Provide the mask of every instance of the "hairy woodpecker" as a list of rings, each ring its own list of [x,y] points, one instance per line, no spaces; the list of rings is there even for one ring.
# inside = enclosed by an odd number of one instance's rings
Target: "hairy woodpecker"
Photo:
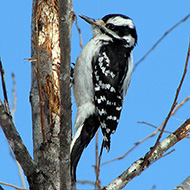
[[[127,92],[131,77],[133,66],[133,60],[132,51],[137,42],[137,33],[133,21],[128,17],[121,14],[109,14],[100,19],[95,20],[81,15],[79,16],[91,25],[93,32],[93,37],[84,48],[77,59],[74,71],[74,96],[78,109],[75,121],[74,130],[76,132],[71,144],[71,170],[72,180],[76,181],[76,168],[81,155],[84,149],[89,143],[94,136],[98,128],[101,126],[103,137],[103,145],[109,152],[110,146],[110,135],[114,133],[117,127],[121,111],[124,98]]]

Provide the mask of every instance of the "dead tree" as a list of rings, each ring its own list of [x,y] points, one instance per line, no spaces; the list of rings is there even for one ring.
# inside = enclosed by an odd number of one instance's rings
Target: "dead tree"
[[[10,146],[23,169],[28,181],[31,190],[33,189],[37,190],[58,189],[70,190],[71,186],[70,177],[70,152],[71,130],[71,106],[70,83],[70,51],[71,29],[73,21],[72,0],[34,0],[33,3],[32,17],[31,34],[31,83],[30,100],[32,111],[33,135],[33,155],[34,159],[32,159],[20,137],[12,120],[8,106],[4,106],[2,102],[0,102],[0,122]]]

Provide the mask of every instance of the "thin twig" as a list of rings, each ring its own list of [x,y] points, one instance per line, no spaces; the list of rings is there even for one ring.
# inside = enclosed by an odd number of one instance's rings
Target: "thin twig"
[[[188,14],[188,15],[178,22],[163,34],[161,38],[154,44],[142,58],[138,61],[137,62],[134,67],[133,72],[134,72],[139,64],[150,54],[161,41],[172,31],[178,26],[182,23],[186,21],[190,16],[190,14]]]
[[[77,180],[76,183],[81,184],[89,184],[94,186],[96,184],[92,181],[86,180]]]
[[[120,160],[124,158],[132,151],[140,144],[150,138],[156,135],[159,130],[160,132],[160,129],[164,123],[164,121],[158,126],[160,127],[157,127],[151,124],[144,121],[140,122],[136,122],[138,123],[145,124],[155,128],[157,129],[152,133],[143,139],[135,143],[135,145],[123,155],[113,159],[105,162],[101,164],[101,166],[112,162],[118,160]],[[190,98],[190,96],[187,97],[183,100],[182,100],[180,104],[178,104],[174,110],[173,109],[172,115],[175,115],[177,111],[178,111],[180,107],[184,105]],[[165,131],[163,132],[170,133],[171,133],[171,132],[163,130]],[[190,137],[186,137],[189,138],[190,140]]]
[[[162,125],[162,123],[155,131],[146,137],[139,141],[135,143],[136,144],[123,155],[119,157],[113,159],[105,162],[100,165],[104,165],[114,161],[119,160],[124,158],[131,152],[139,145],[143,142],[152,137],[155,135],[156,135],[156,134],[160,129]]]
[[[140,122],[138,122],[138,123],[147,125],[157,129],[158,127],[154,125],[144,121]],[[164,129],[164,133],[166,133],[171,134],[172,132],[165,130]],[[160,127],[158,131],[162,131],[160,129]],[[190,137],[186,137],[189,139],[190,139]],[[161,124],[161,126],[162,126],[162,125]]]
[[[138,122],[136,123],[143,124],[144,124],[152,127],[157,129],[158,127],[154,125],[144,121],[140,121],[142,122]],[[164,133],[168,133],[171,134],[172,132],[164,130]],[[161,131],[160,127],[158,130],[159,131]]]
[[[1,58],[0,59],[0,69],[2,84],[4,99],[5,106],[7,113],[11,114],[10,113],[10,111],[9,106],[7,93],[6,86],[5,77],[5,73],[2,65]]]
[[[161,156],[164,157],[170,154],[176,150],[174,149],[172,149],[172,150]]]
[[[180,91],[185,77],[187,72],[187,68],[190,54],[190,42],[189,40],[189,45],[187,54],[186,61],[183,74],[178,87],[176,93],[172,106],[165,120],[160,133],[158,137],[154,146],[150,152],[147,156],[144,163],[143,162],[144,166],[147,164],[149,163],[147,162],[152,155],[153,153],[156,149],[158,145],[163,133],[168,121],[171,116],[173,111],[177,104],[177,101],[179,94]]]
[[[172,116],[176,114],[176,113],[179,109],[180,108],[189,100],[190,100],[190,96],[187,97],[179,103],[173,111],[171,115]],[[162,131],[160,130],[161,126],[165,123],[163,122],[161,123],[159,127],[157,127],[147,122],[143,121],[142,122],[138,122],[138,123],[145,124],[154,128],[158,129],[158,131]],[[170,133],[171,135],[171,132],[164,130],[165,133]],[[189,138],[188,136],[187,138]]]
[[[100,167],[102,152],[103,154],[104,141],[102,141],[102,143],[99,156],[98,159],[98,163],[96,167],[96,187],[95,185],[96,188],[101,189],[101,184],[99,176],[100,174]]]
[[[96,142],[95,147],[95,158],[96,162],[95,167],[96,181],[95,186],[95,190],[97,190],[98,181],[99,177],[98,166],[98,141],[99,129],[96,134],[96,140],[95,144]]]
[[[0,180],[0,184],[3,185],[7,186],[12,187],[18,190],[27,190],[29,189],[19,187],[9,183],[1,182]]]
[[[182,103],[178,104],[172,113],[172,115],[174,115],[180,107],[184,105],[189,99],[190,101],[190,96],[186,97],[183,101],[180,102]]]
[[[0,124],[8,141],[10,146],[14,153],[16,158],[19,162],[20,163],[25,174],[30,180],[34,173],[38,176],[41,181],[43,177],[40,172],[35,172],[40,170],[38,169],[35,163],[31,157],[24,144],[16,128],[12,119],[11,115],[7,114],[6,108],[5,107],[2,101],[0,99]]]
[[[159,146],[157,146],[154,152],[154,154],[152,154],[148,161],[150,166],[152,164],[154,163],[154,162],[163,157],[163,155],[167,150],[186,137],[190,130],[190,118],[189,118],[173,133],[171,134],[159,143]],[[148,156],[146,155],[150,155],[149,152],[136,161],[127,169],[114,180],[108,185],[103,188],[103,190],[110,190],[121,189],[125,187],[129,181],[130,181],[135,177],[139,175],[147,168],[148,168],[148,165],[144,165],[145,159]]]
[[[14,115],[16,111],[16,103],[17,99],[16,92],[16,82],[15,75],[16,74],[12,73],[13,87],[12,93],[13,97],[13,105],[11,110],[12,116],[14,119]]]
[[[24,177],[22,168],[18,161],[17,161],[13,152],[10,146],[9,145],[10,153],[10,154],[12,158],[15,162],[16,163],[19,174],[19,175],[22,185],[23,188],[26,188],[26,185]]]
[[[83,45],[82,37],[81,30],[78,25],[77,17],[75,13],[74,12],[75,16],[75,24],[79,34],[80,42],[80,47],[83,49],[84,46]]]
[[[2,82],[4,97],[5,106],[7,110],[8,113],[10,113],[8,99],[6,88],[5,78],[4,74],[5,76],[4,68],[3,70],[1,59],[0,60],[0,69],[2,78]],[[16,95],[15,90],[16,92],[16,86],[15,77],[14,73],[12,73],[13,83],[13,91],[12,89],[13,97],[13,109],[11,111],[13,119],[13,123],[14,121],[14,114],[16,110]],[[12,157],[16,163],[18,168],[20,178],[24,188],[25,187],[26,187],[23,175],[20,164],[19,164],[14,155],[10,146],[10,152]]]
[[[141,141],[137,141],[139,142],[135,143],[135,145],[128,151],[123,155],[113,159],[105,162],[100,165],[102,166],[106,164],[110,163],[114,161],[123,159],[124,158],[133,150],[141,143]],[[143,139],[143,141],[144,141],[144,140]]]
[[[16,110],[16,103],[17,99],[16,92],[16,82],[15,75],[16,74],[12,73],[13,87],[12,91],[13,99],[13,105],[11,110],[13,121],[14,123],[15,121],[14,122],[14,117]],[[10,154],[13,159],[16,163],[18,169],[19,175],[22,185],[23,188],[26,188],[26,184],[24,178],[23,172],[21,167],[19,163],[16,159],[14,154],[11,148],[12,147],[8,147],[10,148]]]

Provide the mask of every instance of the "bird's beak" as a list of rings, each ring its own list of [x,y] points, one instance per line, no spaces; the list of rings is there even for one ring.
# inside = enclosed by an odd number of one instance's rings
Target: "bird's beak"
[[[90,24],[91,24],[92,28],[94,26],[96,26],[103,29],[105,28],[105,24],[103,20],[99,19],[96,20],[83,15],[79,15],[81,18]]]
[[[120,35],[119,37],[116,33],[112,33],[114,32],[110,30],[111,29],[106,28],[104,21],[100,19],[94,19],[87,17],[83,15],[79,15],[81,18],[90,24],[92,28],[96,28],[97,27],[103,32],[106,34],[108,34],[108,35],[113,37],[114,38],[120,39]]]

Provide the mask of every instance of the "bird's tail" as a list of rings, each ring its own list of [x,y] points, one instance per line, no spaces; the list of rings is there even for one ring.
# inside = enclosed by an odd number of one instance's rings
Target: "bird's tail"
[[[71,143],[71,173],[72,181],[76,181],[76,168],[81,156],[83,151],[85,147],[87,147],[90,141],[94,136],[96,132],[100,125],[98,118],[95,114],[91,115],[90,115],[78,129]]]

